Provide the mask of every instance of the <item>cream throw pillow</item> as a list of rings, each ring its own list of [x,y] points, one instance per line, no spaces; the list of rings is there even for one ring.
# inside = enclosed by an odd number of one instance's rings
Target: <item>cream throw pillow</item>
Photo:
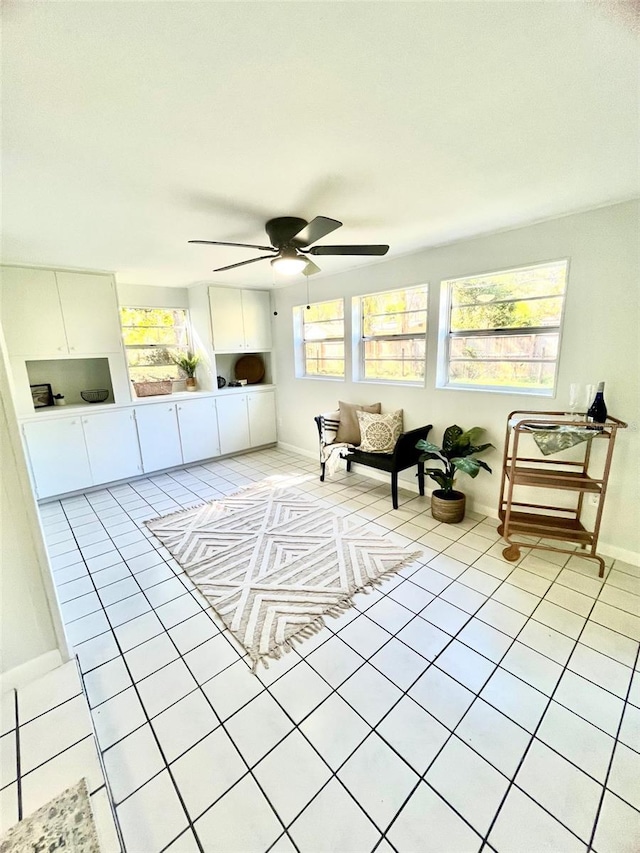
[[[361,411],[357,412],[361,436],[361,443],[358,449],[364,452],[379,453],[392,453],[396,443],[403,431],[403,409],[387,414],[373,414]]]
[[[367,406],[347,403],[340,401],[339,406],[340,413],[339,418],[340,422],[335,440],[336,443],[341,442],[347,443],[357,447],[361,441],[360,430],[357,418],[357,412],[362,411],[374,413],[380,413],[381,409],[381,402]]]

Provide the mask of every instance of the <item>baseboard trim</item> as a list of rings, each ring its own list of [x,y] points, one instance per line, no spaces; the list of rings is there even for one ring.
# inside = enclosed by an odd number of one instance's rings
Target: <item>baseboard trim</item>
[[[48,672],[62,665],[64,661],[59,650],[55,649],[45,653],[5,672],[0,675],[0,692],[4,693],[9,690],[22,687],[30,682],[35,680],[44,675]]]

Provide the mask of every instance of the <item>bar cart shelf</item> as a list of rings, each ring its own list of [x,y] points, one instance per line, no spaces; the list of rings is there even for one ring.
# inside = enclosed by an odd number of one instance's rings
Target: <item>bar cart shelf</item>
[[[503,551],[504,559],[514,562],[518,560],[523,547],[573,554],[574,550],[569,544],[580,545],[580,556],[595,560],[599,565],[599,578],[604,576],[604,561],[596,552],[612,457],[617,431],[627,427],[626,423],[609,415],[604,424],[587,425],[585,421],[577,422],[562,412],[514,411],[508,415],[502,469],[498,532],[509,545]],[[534,450],[529,444],[535,432],[555,437],[563,433],[580,441],[569,459],[560,456],[526,455]],[[557,490],[569,495],[566,505],[534,503],[523,500],[521,491],[525,489]],[[597,509],[588,530],[583,521],[586,495],[597,495]],[[595,441],[608,443],[602,458],[593,461],[592,446]]]

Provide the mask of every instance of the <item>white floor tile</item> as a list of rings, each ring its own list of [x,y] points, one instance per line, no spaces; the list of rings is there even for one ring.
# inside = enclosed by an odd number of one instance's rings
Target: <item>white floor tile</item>
[[[91,721],[84,695],[80,695],[39,716],[20,728],[21,772],[25,774],[92,733]]]
[[[372,733],[338,772],[338,777],[365,809],[379,829],[384,830],[418,781],[418,776],[390,748],[377,734]]]
[[[486,596],[457,582],[453,582],[441,593],[441,598],[464,611],[473,616],[487,600]]]
[[[477,617],[470,620],[466,626],[459,633],[456,639],[495,663],[499,663],[512,642],[512,637],[486,623],[481,620],[482,608]]]
[[[478,698],[467,712],[456,730],[457,735],[496,768],[509,778],[513,777],[531,739],[530,734],[488,703]]]
[[[640,811],[640,786],[637,782],[640,778],[640,754],[621,743],[617,743],[609,777],[607,781],[607,787],[617,795]]]
[[[459,641],[455,639],[438,656],[436,660],[436,666],[454,678],[475,693],[479,692],[491,675],[495,668],[495,664]]]
[[[428,622],[420,616],[416,616],[412,621],[398,632],[398,639],[413,649],[428,661],[433,661],[451,641],[450,635]]]
[[[8,786],[0,790],[0,833],[3,833],[13,826],[18,820],[18,802],[17,783],[13,783]]]
[[[391,638],[391,634],[366,615],[361,615],[351,621],[339,631],[339,637],[364,658],[367,659],[377,652],[379,648],[385,644]],[[334,627],[333,622],[330,627]]]
[[[579,675],[567,670],[562,676],[554,696],[555,700],[564,706],[606,732],[610,735],[615,736],[617,732],[624,705],[623,701],[609,692]]]
[[[195,615],[180,623],[171,628],[168,633],[179,650],[183,655],[215,636],[219,633],[219,630],[207,613],[200,612]]]
[[[329,685],[312,670],[305,661],[301,661],[271,685],[270,692],[293,720],[298,723],[323,701],[331,692]]]
[[[593,850],[597,853],[637,853],[638,845],[638,838],[640,838],[640,813],[632,808],[618,797],[607,791],[604,798],[602,807],[599,817],[593,844]]]
[[[288,736],[254,768],[254,774],[261,787],[285,823],[290,823],[320,790],[330,777],[331,771],[305,739],[299,732],[294,731]]]
[[[104,764],[115,802],[119,803],[163,770],[165,765],[156,741],[148,724],[138,729],[104,752]]]
[[[16,781],[18,776],[17,755],[17,743],[15,731],[6,734],[0,738],[0,789]]]
[[[586,853],[587,846],[582,842],[551,815],[518,788],[513,787],[509,792],[488,839],[493,848],[501,853],[522,853],[526,850],[541,853]]]
[[[227,734],[222,728],[218,728],[196,744],[172,764],[171,769],[182,795],[191,819],[194,820],[205,812],[213,803],[230,789],[247,771],[246,765]]]
[[[144,642],[124,654],[125,660],[133,678],[137,681],[158,670],[178,658],[179,654],[168,635],[164,633]]]
[[[420,776],[424,773],[450,735],[450,731],[409,697],[405,695],[377,727],[377,731],[413,768]]]
[[[202,691],[196,690],[153,718],[152,724],[167,760],[171,762],[197,742],[218,727],[219,721]]]
[[[142,702],[148,715],[152,718],[197,688],[197,683],[182,660],[176,660],[161,669],[138,682],[137,687]]]
[[[602,789],[600,785],[539,741],[534,741],[515,779],[516,784],[584,841],[588,843],[593,828]]]
[[[339,688],[338,692],[371,726],[375,726],[387,712],[401,697],[402,693],[391,681],[381,674],[371,665],[371,664],[366,663]]]
[[[298,848],[306,853],[334,853],[334,851],[372,851],[376,846],[376,851],[382,851],[376,844],[380,838],[380,833],[337,779],[332,779],[292,825],[289,830]]]
[[[222,634],[219,633],[184,655],[184,661],[199,684],[203,684],[209,679],[238,660],[239,655]]]
[[[337,694],[333,694],[301,724],[301,730],[335,771],[364,739],[370,731],[368,724],[341,698]]]
[[[127,850],[149,853],[158,853],[187,827],[187,819],[168,772],[164,771],[154,778],[124,801],[117,809],[117,813]]]
[[[336,688],[352,674],[363,662],[363,658],[337,637],[333,637],[305,657],[309,664],[328,681],[331,686]]]
[[[84,680],[90,707],[93,708],[131,686],[132,682],[122,657],[119,657],[101,665],[85,675]]]
[[[76,645],[74,649],[77,656],[82,672],[85,673],[94,668],[119,656],[120,652],[113,633],[110,630],[98,636]]]
[[[590,680],[621,698],[626,697],[632,673],[631,669],[598,652],[578,643],[568,663],[568,669]]]
[[[448,728],[453,730],[473,702],[474,694],[445,673],[435,667],[431,666],[409,691],[410,696]]]
[[[640,710],[632,705],[627,703],[624,711],[621,728],[619,734],[619,740],[636,751],[640,753]]]
[[[528,731],[533,733],[542,717],[548,701],[548,697],[499,666],[481,692],[481,697]]]
[[[425,781],[446,799],[479,833],[484,834],[488,829],[495,813],[507,789],[509,782],[505,777],[454,735],[447,743],[425,776]]]
[[[547,695],[551,695],[562,673],[562,667],[558,664],[543,655],[524,645],[516,640],[501,663],[501,667]]]
[[[397,632],[412,619],[414,615],[412,611],[387,597],[384,597],[379,601],[367,610],[367,616],[389,632],[393,634]]]
[[[638,642],[593,621],[589,620],[586,625],[580,637],[580,642],[630,667],[634,666],[638,649]]]
[[[204,684],[202,689],[209,699],[220,719],[224,721],[231,715],[261,692],[264,688],[261,682],[251,672],[245,663],[239,660]]]
[[[133,687],[103,703],[93,711],[92,715],[100,747],[104,750],[145,723],[146,719],[142,707]]]
[[[195,829],[205,850],[221,849],[228,853],[259,853],[268,849],[283,831],[283,827],[254,780],[247,775],[195,823]]]
[[[469,620],[469,614],[465,611],[458,608],[440,598],[436,598],[420,612],[420,616],[433,625],[444,631],[452,636],[457,634]]]
[[[271,696],[263,692],[228,720],[226,724],[227,730],[248,764],[252,766],[264,756],[272,747],[292,730],[293,725]]]
[[[420,853],[442,853],[446,850],[458,853],[478,853],[482,845],[482,838],[424,782],[420,782],[416,791],[403,808],[389,832],[389,839],[398,851],[420,851]]]
[[[604,784],[614,746],[615,739],[557,703],[552,701],[544,716],[537,734],[538,738],[598,781]]]
[[[429,664],[427,660],[402,642],[394,638],[377,652],[371,659],[371,664],[383,673],[391,681],[403,690],[407,690],[426,669]]]
[[[18,704],[20,725],[23,725],[43,713],[69,699],[80,694],[82,690],[75,660],[71,661],[49,672],[18,690]]]

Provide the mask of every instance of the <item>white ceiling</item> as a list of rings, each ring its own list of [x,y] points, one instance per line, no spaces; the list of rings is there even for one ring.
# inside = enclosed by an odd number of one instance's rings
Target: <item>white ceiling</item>
[[[267,260],[215,276],[212,268],[250,258],[253,250],[187,245],[189,238],[265,243],[264,221],[277,215],[328,216],[345,222],[325,243],[389,242],[393,254],[639,195],[637,37],[629,3],[542,2],[116,2],[3,3],[3,255],[5,262],[113,270],[122,283],[182,286],[205,280],[248,286],[272,284],[272,272]],[[363,264],[364,258],[317,258],[325,274]]]

